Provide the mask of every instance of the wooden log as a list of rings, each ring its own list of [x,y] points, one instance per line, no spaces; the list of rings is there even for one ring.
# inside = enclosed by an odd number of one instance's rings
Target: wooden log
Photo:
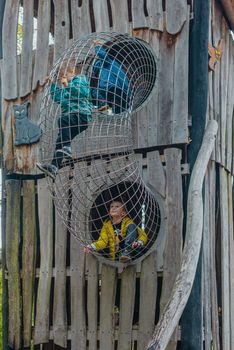
[[[6,99],[16,99],[18,95],[17,70],[17,37],[18,19],[18,15],[20,0],[8,0],[5,5],[2,34],[3,41],[2,42],[3,54],[2,75],[1,79],[4,84],[2,84],[2,97]]]
[[[144,0],[132,0],[132,27],[133,29],[144,28],[148,28],[148,23],[147,19],[145,15],[144,6]]]
[[[31,92],[32,77],[33,61],[33,46],[34,24],[34,16],[33,18],[34,3],[30,0],[25,0],[23,6],[23,25],[22,48],[21,56],[20,75],[20,97],[23,97],[27,95]]]
[[[116,278],[116,269],[112,267],[103,264],[101,274],[101,285],[100,308],[100,349],[114,350],[114,317],[113,317],[115,302]]]
[[[227,174],[226,170],[222,167],[219,168],[220,186],[220,202],[221,224],[221,272],[222,294],[222,349],[231,349],[230,342],[230,331],[231,333],[230,324],[230,289],[229,268],[230,270],[229,261],[230,248],[229,243],[229,230],[228,215],[229,211],[228,204],[228,189]]]
[[[98,261],[92,254],[88,254],[86,257],[87,284],[87,306],[88,328],[88,334],[89,346],[89,350],[97,350],[97,340],[98,318],[98,292],[99,294],[98,287],[98,268],[99,266]]]
[[[162,4],[160,1],[148,0],[147,3],[147,8],[149,19],[149,28],[152,30],[157,30],[162,32],[163,30],[163,9]]]
[[[120,302],[119,325],[118,345],[118,349],[127,350],[131,349],[132,339],[132,327],[133,321],[134,303],[135,299],[136,279],[136,266],[130,266],[123,271],[121,275],[121,283]]]
[[[54,22],[55,26],[54,39],[54,60],[56,61],[61,55],[68,46],[69,40],[70,23],[69,16],[69,6],[67,1],[55,0],[54,3]]]
[[[98,2],[96,1],[93,2],[93,10],[95,25],[96,32],[106,31],[110,30],[110,21],[108,11],[107,1],[105,0],[99,0]]]
[[[129,33],[130,28],[129,24],[128,11],[128,4],[126,0],[122,0],[118,2],[114,1],[115,0],[110,0],[112,16],[113,25],[112,26],[112,30],[123,33]]]
[[[40,240],[40,271],[37,295],[36,308],[36,312],[34,334],[34,344],[47,343],[49,340],[49,323],[50,301],[52,271],[53,245],[53,205],[51,195],[48,190],[47,183],[48,179],[42,179],[38,181],[38,202],[39,218]]]
[[[20,231],[20,212],[21,190],[21,182],[16,180],[7,180],[6,183],[6,266],[8,273],[8,318],[8,344],[11,348],[20,349],[21,345],[22,332],[21,307],[20,278],[19,265],[19,253]]]
[[[155,324],[156,303],[157,293],[157,273],[156,252],[152,252],[141,264],[140,287],[140,302],[139,317],[138,340],[137,345],[139,350],[145,350],[147,344],[151,338],[154,330]]]
[[[48,72],[48,67],[49,45],[50,19],[50,11],[51,5],[49,1],[44,0],[40,0],[38,4],[38,9],[37,32],[37,43],[34,68],[33,77],[32,89],[35,90],[39,82],[42,86],[45,82]]]
[[[34,296],[35,273],[36,251],[36,208],[35,189],[35,185],[34,181],[30,180],[25,180],[23,183],[23,235],[22,258],[22,294],[23,316],[23,341],[24,347],[31,347],[32,331],[32,319]]]
[[[76,0],[71,0],[71,5],[72,25],[73,39],[76,40],[87,34],[91,33],[91,23],[89,1],[85,1],[79,2]],[[97,17],[101,19],[101,21],[105,21],[105,19],[109,16],[105,16],[105,12],[100,12],[100,18],[99,16]],[[96,11],[94,13],[96,16]]]
[[[182,0],[176,1],[171,0],[166,2],[166,28],[167,32],[173,35],[179,32],[184,24],[187,18],[187,2],[186,0]]]
[[[214,121],[209,121],[200,150],[197,157],[190,180],[188,195],[187,212],[186,235],[182,257],[180,271],[177,277],[169,300],[157,325],[152,339],[147,346],[147,350],[161,350],[165,349],[185,307],[193,284],[200,250],[202,236],[203,214],[202,189],[203,181],[210,156],[214,145],[214,141],[217,130],[217,123]]]

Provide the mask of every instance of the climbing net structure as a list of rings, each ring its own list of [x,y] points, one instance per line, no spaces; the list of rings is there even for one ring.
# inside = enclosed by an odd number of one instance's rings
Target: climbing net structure
[[[115,264],[125,262],[135,262],[149,251],[155,242],[161,223],[161,210],[155,196],[145,185],[133,150],[132,123],[133,113],[141,108],[148,100],[155,86],[157,74],[156,58],[150,46],[142,40],[124,34],[106,32],[104,33],[93,33],[75,42],[60,58],[54,65],[44,90],[40,112],[43,134],[41,143],[42,147],[42,162],[40,168],[55,181],[48,181],[49,188],[54,198],[56,208],[73,236],[79,239],[87,250],[98,256]],[[113,202],[122,203],[121,219],[112,216],[109,209]],[[132,231],[127,230],[130,222]]]

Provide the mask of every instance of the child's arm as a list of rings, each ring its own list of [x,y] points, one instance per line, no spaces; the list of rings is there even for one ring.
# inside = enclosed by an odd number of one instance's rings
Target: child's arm
[[[138,231],[139,237],[138,235],[138,240],[132,243],[132,248],[137,248],[145,246],[148,240],[148,238],[144,230],[139,227],[138,226]]]
[[[108,237],[106,228],[104,224],[101,230],[99,239],[91,244],[87,245],[84,249],[84,252],[88,253],[92,251],[98,251],[106,248],[108,244]]]

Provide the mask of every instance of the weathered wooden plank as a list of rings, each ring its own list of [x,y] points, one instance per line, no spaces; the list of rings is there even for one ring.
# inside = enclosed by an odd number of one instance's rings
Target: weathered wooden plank
[[[97,350],[97,339],[98,317],[98,261],[92,254],[88,254],[86,257],[87,284],[87,306],[88,328],[89,350]]]
[[[185,0],[181,0],[175,1],[171,0],[167,0],[165,4],[166,4],[166,28],[167,32],[173,35],[179,32],[184,24],[187,18],[187,1]]]
[[[160,302],[161,311],[163,311],[169,298],[177,275],[179,271],[182,253],[182,237],[183,217],[182,188],[181,165],[181,150],[172,148],[170,149],[165,149],[164,153],[166,164],[166,215],[167,219],[166,222],[166,241],[164,253],[163,272],[163,279],[162,292]],[[178,336],[177,334],[178,328],[166,349],[176,349]]]
[[[211,304],[212,326],[212,333],[214,348],[218,350],[220,349],[219,325],[218,304],[217,295],[218,295],[217,291],[216,260],[216,201],[216,165],[214,161],[212,161],[209,166],[210,172],[209,171],[210,178],[209,187],[209,191],[212,196],[210,194],[210,202],[209,206],[210,214],[210,226],[211,238],[210,243],[211,243],[210,247],[211,267],[210,271],[211,291]]]
[[[229,260],[230,272],[229,270],[230,286],[230,303],[229,301],[230,307],[230,349],[234,349],[234,247],[233,230],[234,232],[233,225],[233,188],[232,177],[229,173],[228,176],[228,203],[229,213],[228,211],[229,217],[229,245],[230,249]]]
[[[174,74],[173,79],[175,83],[174,86],[173,109],[172,116],[173,114],[172,133],[172,144],[182,143],[186,143],[188,139],[188,84],[189,44],[189,25],[190,7],[186,5],[187,13],[187,18],[185,23],[180,33],[177,37],[175,44],[175,51]]]
[[[42,86],[45,82],[46,76],[47,76],[48,68],[49,42],[50,20],[50,11],[51,5],[49,1],[43,0],[38,1],[38,9],[37,32],[37,42],[35,60],[32,89],[35,90],[39,82]]]
[[[36,256],[36,208],[35,189],[35,185],[34,181],[30,180],[24,180],[23,183],[23,235],[22,258],[22,289],[23,323],[23,341],[24,347],[31,347],[32,331],[32,318],[34,295],[35,268]]]
[[[162,3],[161,1],[149,0],[147,2],[147,8],[149,19],[149,28],[154,30],[163,31],[163,10]]]
[[[131,348],[132,340],[131,342],[132,334],[133,315],[134,309],[135,294],[136,284],[136,266],[130,266],[123,271],[121,275],[121,283],[120,304],[119,325],[118,348],[122,350],[130,350]]]
[[[8,322],[8,345],[12,348],[19,349],[21,345],[21,339],[22,335],[21,332],[22,328],[21,313],[21,306],[20,283],[19,260],[20,225],[20,204],[21,182],[16,180],[7,180],[6,183],[6,266],[8,273]]]
[[[4,136],[3,139],[3,159],[4,165],[7,171],[12,171],[14,168],[14,153],[13,144],[12,123],[12,112],[13,114],[12,102],[8,102],[4,100],[2,100],[2,128]]]
[[[53,245],[53,205],[51,195],[48,190],[47,183],[48,179],[42,179],[38,181],[38,202],[40,238],[40,271],[38,288],[36,306],[36,314],[34,334],[34,344],[47,343],[49,340],[49,320],[50,300],[52,269]]]
[[[3,41],[2,42],[3,55],[2,74],[2,82],[5,82],[2,85],[2,97],[6,99],[13,99],[17,98],[18,94],[17,73],[17,37],[18,19],[18,15],[20,0],[8,0],[5,5],[2,34]]]
[[[54,343],[62,347],[67,348],[67,321],[66,298],[66,260],[67,238],[67,229],[57,210],[56,209],[55,216],[55,269],[54,290],[54,294],[53,305],[54,303],[53,312],[53,325]]]
[[[69,42],[70,21],[69,18],[69,5],[67,1],[55,0],[54,1],[54,22],[55,26],[54,39],[54,60],[56,61],[67,47]]]
[[[148,183],[153,189],[163,197],[165,198],[166,194],[166,176],[165,171],[162,164],[159,153],[158,151],[154,151],[152,152],[148,152],[147,155],[147,164],[148,178],[147,176]]]
[[[110,29],[109,16],[108,12],[107,1],[105,0],[99,0],[98,2],[96,1],[93,2],[93,9],[95,24],[96,32],[107,31]]]
[[[145,350],[147,344],[152,336],[154,330],[155,322],[156,305],[157,291],[157,273],[156,252],[152,252],[142,263],[141,269],[140,282],[140,302],[139,317],[138,340],[138,350]]]
[[[227,174],[226,170],[221,166],[219,170],[220,184],[220,203],[221,225],[221,272],[222,294],[222,348],[231,350],[230,341],[230,283],[229,268],[230,270],[229,259],[230,250],[229,241],[229,232],[228,215],[229,211],[228,204]]]
[[[81,37],[90,33],[91,33],[91,23],[90,14],[89,1],[83,1],[71,0],[71,7],[72,21],[72,25],[73,39],[76,40]],[[104,14],[101,10],[99,19],[103,21],[109,16],[105,17],[105,11]],[[97,1],[93,2],[97,5]]]
[[[148,28],[148,23],[147,19],[145,15],[144,8],[144,0],[132,0],[132,27],[133,29],[142,28]]]
[[[126,0],[122,0],[117,2],[115,0],[111,0],[110,3],[111,3],[112,19],[113,23],[112,30],[123,33],[128,33],[130,28],[129,26],[128,9],[128,4]]]
[[[25,0],[23,6],[24,4],[23,11],[23,25],[22,48],[21,56],[20,77],[20,96],[23,97],[27,95],[31,92],[32,77],[33,63],[33,44],[34,24],[33,9],[34,5],[33,1],[29,0]]]
[[[101,274],[101,285],[100,308],[100,349],[114,350],[114,320],[113,315],[115,303],[116,276],[116,269],[112,267],[103,264]]]

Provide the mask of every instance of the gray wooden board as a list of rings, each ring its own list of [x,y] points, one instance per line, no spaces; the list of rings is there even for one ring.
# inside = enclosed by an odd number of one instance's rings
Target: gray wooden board
[[[2,128],[4,136],[3,141],[3,159],[4,165],[7,171],[13,171],[14,167],[14,159],[13,144],[12,123],[12,104],[13,103],[2,100],[2,116],[1,114],[2,120]]]
[[[37,295],[36,306],[36,315],[34,333],[34,343],[36,344],[45,343],[49,341],[49,321],[50,299],[51,288],[52,268],[53,246],[53,205],[51,195],[47,187],[47,179],[42,179],[38,181],[38,207],[40,238],[40,271]]]
[[[181,149],[170,148],[165,150],[164,152],[166,164],[166,214],[167,218],[166,223],[166,241],[164,253],[163,274],[163,279],[162,292],[160,302],[160,308],[162,312],[170,296],[177,274],[179,271],[182,253],[182,237],[183,217],[182,188],[181,165]],[[168,349],[176,349],[177,339],[176,331],[170,342]]]
[[[66,293],[66,277],[67,273],[66,266],[67,239],[67,228],[64,222],[59,214],[57,209],[55,212],[55,244],[54,248],[55,252],[55,268],[54,288],[53,311],[53,331],[54,343],[62,347],[67,348],[67,326]],[[63,189],[65,207],[67,207],[68,194],[69,188],[69,183],[68,178],[69,174],[70,173],[66,172],[58,177],[60,179],[55,179],[59,181],[59,183],[55,185],[60,186],[60,180],[64,184]],[[57,202],[55,197],[55,208],[57,203]]]
[[[67,1],[55,0],[54,1],[54,23],[55,27],[54,40],[54,60],[56,61],[67,47],[69,42],[70,21],[69,18],[69,5]]]
[[[29,0],[25,0],[23,4],[23,26],[22,49],[21,55],[20,76],[20,97],[28,95],[31,91],[32,78],[33,56],[33,44],[34,24],[33,9],[34,5],[33,1]]]
[[[147,28],[148,26],[147,18],[145,17],[144,8],[144,0],[132,0],[132,25],[133,29],[142,28]]]
[[[164,198],[165,198],[166,194],[166,178],[165,169],[164,169],[161,161],[160,156],[158,151],[154,151],[152,152],[148,152],[147,155],[147,160],[148,184],[157,192]]]
[[[220,179],[220,202],[221,224],[221,272],[222,294],[222,348],[224,349],[231,350],[230,341],[230,280],[229,271],[230,267],[229,262],[229,256],[230,252],[229,248],[229,236],[228,213],[228,202],[227,179],[227,173],[224,168],[220,167],[219,171]]]
[[[167,32],[171,34],[175,34],[179,32],[184,24],[187,18],[187,8],[188,8],[186,0],[179,0],[175,1],[171,0],[167,0],[166,3],[166,28]]]
[[[108,12],[107,1],[105,0],[99,0],[98,2],[96,1],[93,2],[93,8],[95,24],[96,32],[107,31],[111,30],[110,29],[109,16]]]
[[[230,269],[230,334],[230,348],[233,349],[234,347],[234,253],[233,226],[233,192],[232,187],[233,189],[232,177],[229,173],[228,175],[228,196],[229,218],[229,242],[230,252],[229,257],[230,263],[229,261]]]
[[[120,0],[117,2],[114,0],[110,0],[112,15],[113,24],[112,29],[113,30],[117,32],[124,33],[128,33],[129,31],[129,27],[128,8],[128,4],[126,0]]]
[[[140,298],[139,321],[137,349],[140,350],[145,350],[148,343],[152,336],[154,330],[155,324],[156,303],[157,293],[157,273],[156,252],[152,252],[141,264],[140,287]]]
[[[204,216],[203,233],[202,256],[202,301],[203,307],[204,329],[204,345],[206,350],[210,350],[210,345],[212,340],[211,323],[211,279],[210,281],[211,276],[210,272],[211,268],[211,259],[210,255],[211,251],[210,252],[211,239],[210,222],[211,220],[209,208],[210,208],[209,195],[209,181],[208,174],[206,174],[205,180],[204,211]]]
[[[147,2],[147,8],[149,19],[149,27],[152,31],[153,30],[163,31],[163,10],[162,3],[161,1],[149,0]]]
[[[219,323],[218,311],[217,288],[216,265],[216,217],[215,213],[216,209],[216,202],[215,198],[216,190],[216,165],[214,161],[211,161],[209,167],[209,176],[210,174],[209,190],[210,194],[214,194],[210,198],[210,204],[209,208],[210,212],[210,229],[211,237],[210,244],[211,270],[210,268],[211,274],[210,278],[211,284],[211,304],[212,326],[212,334],[214,346],[215,349],[220,350]]]
[[[181,31],[176,40],[175,45],[175,52],[174,73],[173,80],[175,83],[174,87],[173,108],[172,139],[172,143],[183,143],[188,141],[188,82],[189,47],[189,32],[190,28],[189,25],[190,7],[186,5],[185,9],[187,10],[186,16],[187,16],[186,20]],[[176,4],[178,2],[173,2]],[[185,2],[184,0],[181,1]]]
[[[48,71],[48,66],[49,44],[50,18],[50,9],[51,5],[49,1],[45,1],[41,0],[38,5],[38,9],[37,32],[37,42],[34,68],[32,89],[35,90],[39,82],[40,84],[44,84]]]
[[[89,350],[97,350],[97,339],[98,317],[98,261],[92,254],[88,254],[86,257],[87,284],[87,306],[88,328]]]
[[[34,299],[35,268],[36,256],[36,213],[35,190],[35,185],[34,181],[30,180],[24,180],[23,183],[23,235],[22,258],[22,300],[23,322],[23,341],[24,347],[30,347],[31,343],[32,335],[32,315]]]
[[[3,63],[2,64],[2,75],[1,79],[4,84],[2,84],[2,97],[6,99],[16,99],[18,96],[17,71],[17,33],[18,15],[20,0],[8,0],[5,5],[2,34]]]
[[[8,273],[8,343],[11,348],[20,349],[22,333],[21,306],[20,283],[19,260],[19,245],[20,239],[19,235],[20,229],[20,206],[21,182],[17,180],[9,180],[5,181],[6,197],[6,266]]]
[[[119,322],[118,350],[132,350],[132,331],[133,317],[135,297],[136,281],[136,266],[129,266],[122,272],[121,277],[120,305]]]
[[[76,40],[82,37],[83,36],[91,33],[91,20],[89,8],[89,1],[85,1],[79,2],[76,0],[71,0],[71,7],[72,23],[73,39]],[[107,18],[104,13],[101,12],[101,20],[105,20],[105,18]],[[97,5],[97,1],[93,2]],[[97,32],[97,27],[96,30]]]
[[[115,303],[116,278],[116,269],[110,266],[103,264],[101,274],[101,284],[100,307],[100,349],[114,350],[114,328],[113,315]]]

